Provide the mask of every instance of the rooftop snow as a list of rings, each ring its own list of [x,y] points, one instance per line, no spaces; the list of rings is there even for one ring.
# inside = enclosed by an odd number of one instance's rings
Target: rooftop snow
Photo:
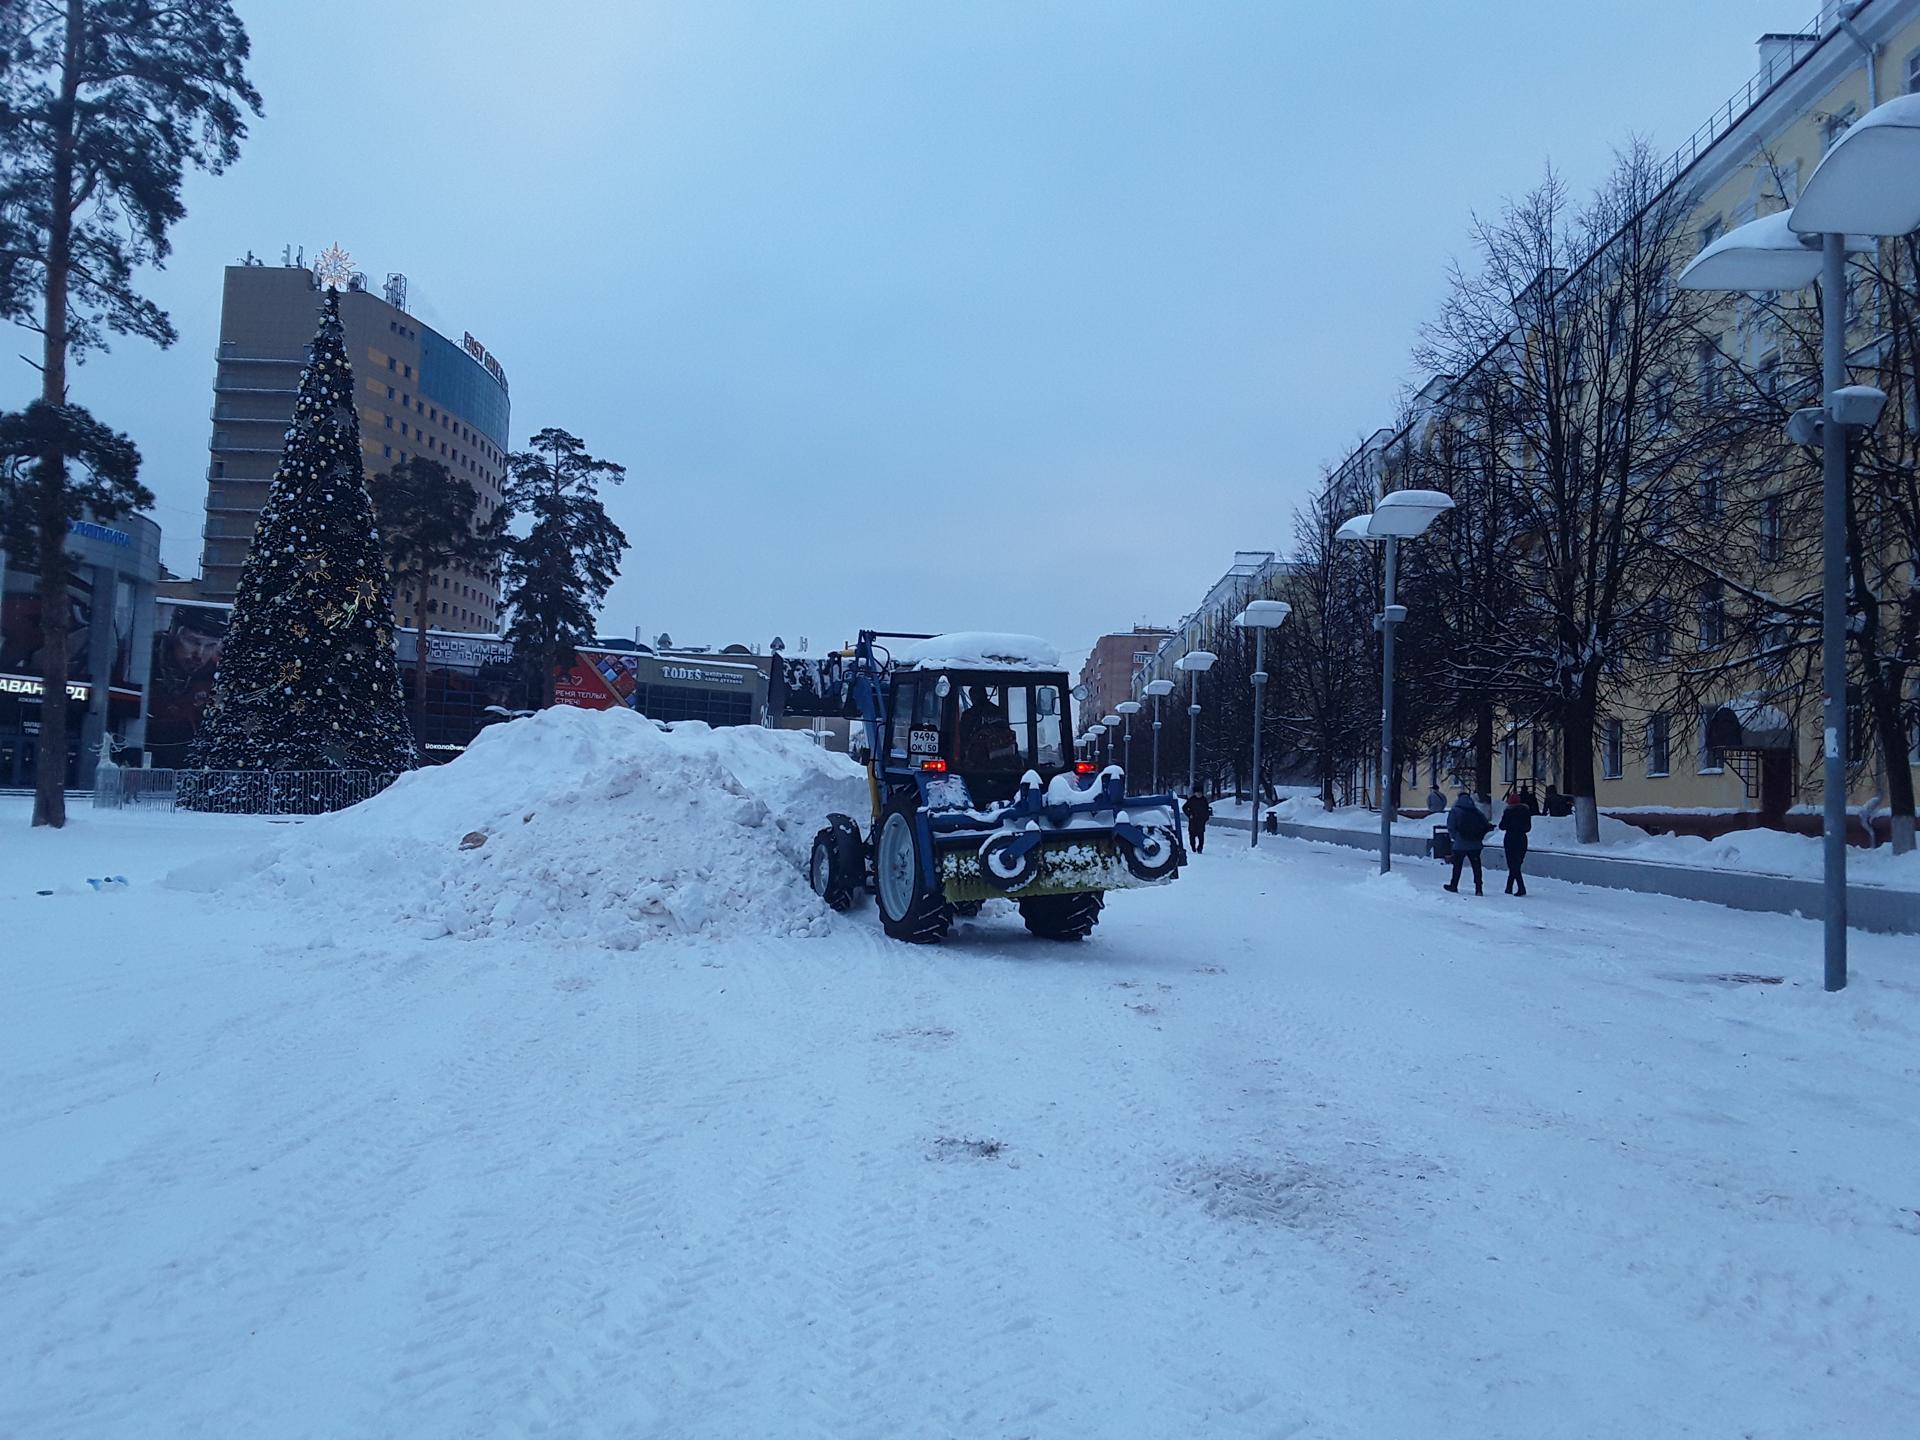
[[[983,632],[956,632],[906,644],[892,652],[896,664],[921,668],[990,669],[1057,669],[1060,664],[1059,651],[1047,641],[1032,635]]]

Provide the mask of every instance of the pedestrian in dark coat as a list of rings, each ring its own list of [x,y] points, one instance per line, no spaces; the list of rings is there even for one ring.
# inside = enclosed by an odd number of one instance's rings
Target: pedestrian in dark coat
[[[1503,810],[1499,826],[1502,831],[1507,870],[1506,893],[1524,897],[1527,893],[1523,873],[1524,862],[1528,851],[1530,830],[1533,817],[1533,807],[1524,798]]]
[[[1484,895],[1482,850],[1485,837],[1493,825],[1476,804],[1470,791],[1463,791],[1448,815],[1447,826],[1452,846],[1452,879],[1442,887],[1451,892],[1458,892],[1463,866],[1470,864],[1473,873],[1476,895]]]
[[[1189,795],[1182,807],[1188,819],[1190,849],[1196,854],[1203,853],[1206,827],[1213,811],[1210,803],[1201,792],[1196,791]]]

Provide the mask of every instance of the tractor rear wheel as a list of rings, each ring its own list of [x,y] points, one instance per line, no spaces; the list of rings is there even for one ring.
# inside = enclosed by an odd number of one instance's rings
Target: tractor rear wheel
[[[916,820],[917,804],[910,797],[887,807],[875,844],[875,876],[878,906],[884,931],[890,937],[912,943],[933,943],[943,939],[952,922],[953,910],[942,892],[927,887]]]
[[[830,825],[819,830],[814,839],[809,862],[809,884],[814,891],[834,912],[845,912],[853,906],[857,888],[861,882],[858,850],[849,846],[837,827]]]
[[[1104,905],[1104,895],[1100,892],[1075,893],[1030,897],[1018,901],[1023,920],[1030,932],[1043,938],[1064,941],[1078,941],[1087,937],[1096,925]]]

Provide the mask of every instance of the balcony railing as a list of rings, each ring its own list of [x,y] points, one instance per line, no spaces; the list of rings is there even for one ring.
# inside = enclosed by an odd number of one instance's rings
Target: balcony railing
[[[1820,46],[1836,27],[1836,6],[1829,0],[1815,17],[1796,34],[1781,37],[1779,47],[1769,57],[1766,63],[1723,103],[1708,118],[1663,164],[1657,182],[1663,189],[1737,125],[1756,106],[1806,57]]]

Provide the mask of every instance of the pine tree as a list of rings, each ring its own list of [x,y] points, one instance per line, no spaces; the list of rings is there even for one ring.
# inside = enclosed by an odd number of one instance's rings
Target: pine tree
[[[35,475],[41,605],[48,615],[63,609],[69,580],[64,530],[80,489],[97,488],[99,473],[84,455],[79,461],[92,478],[71,478],[61,418],[77,415],[68,391],[68,363],[104,346],[107,332],[140,336],[166,347],[176,336],[167,315],[134,286],[139,268],[163,263],[170,250],[168,231],[185,213],[180,191],[188,167],[218,173],[235,160],[245,131],[244,110],[259,112],[260,98],[245,76],[248,37],[229,0],[160,5],[151,0],[0,0],[0,317],[41,335],[41,425],[47,441]],[[59,827],[65,817],[67,707],[49,703],[43,708],[33,824]],[[69,671],[66,630],[48,628],[41,671],[46,695],[64,694]]]
[[[192,767],[222,770],[403,770],[418,764],[415,742],[406,717],[393,641],[391,589],[361,463],[360,437],[336,291],[330,291],[299,395],[285,450],[243,570],[217,687],[191,754]]]
[[[430,457],[413,456],[373,479],[369,487],[385,550],[396,579],[404,583],[413,596],[416,643],[413,701],[417,735],[425,732],[429,616],[435,604],[427,595],[434,573],[451,570],[474,574],[494,560],[499,548],[497,527],[480,517],[479,498],[473,486]]]
[[[528,666],[532,697],[538,706],[552,705],[555,669],[576,644],[592,638],[595,615],[617,573],[629,541],[598,500],[598,483],[622,483],[625,467],[591,456],[579,438],[551,426],[534,435],[529,450],[510,455],[506,503],[511,517],[530,516],[530,533],[506,542],[507,601],[514,615],[508,634]]]

